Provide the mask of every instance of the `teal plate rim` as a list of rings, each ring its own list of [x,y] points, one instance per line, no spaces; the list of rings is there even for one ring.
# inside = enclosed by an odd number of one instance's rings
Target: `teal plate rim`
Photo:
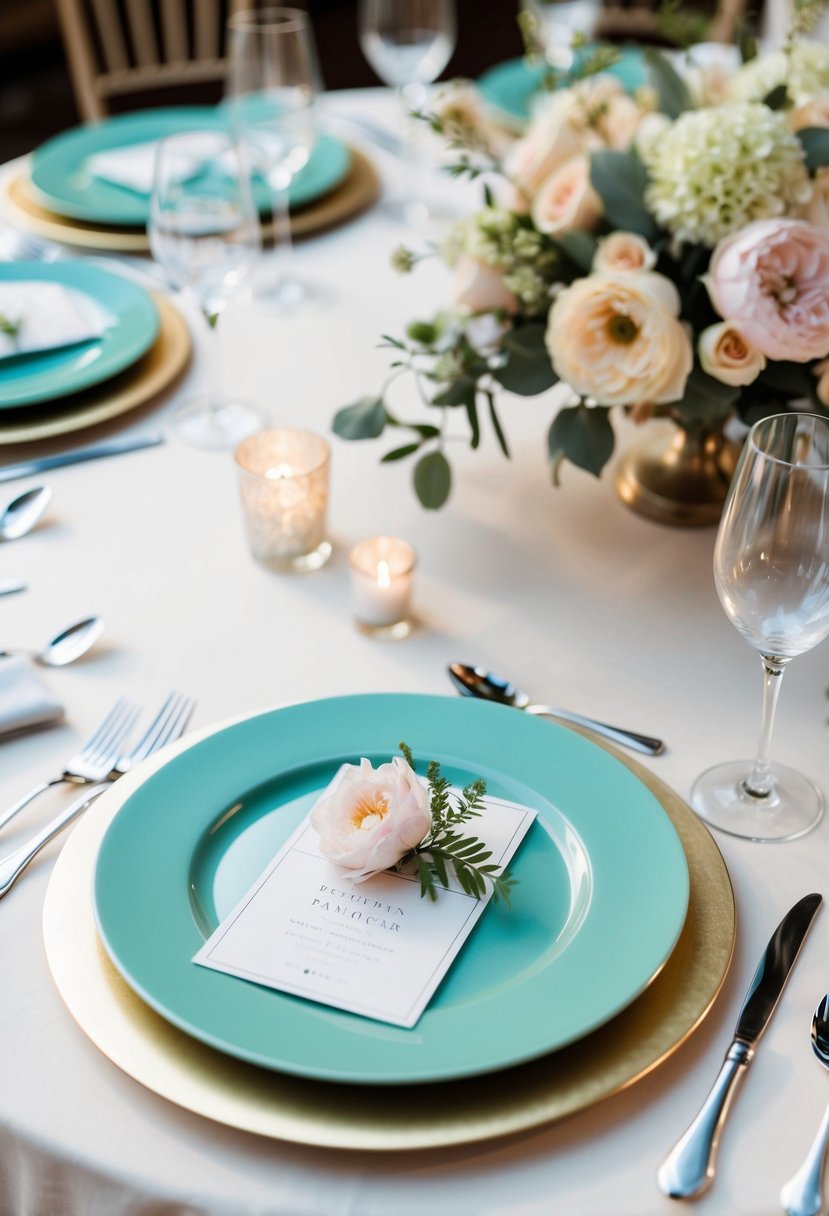
[[[156,305],[147,291],[137,283],[79,260],[45,264],[0,263],[0,282],[37,281],[58,283],[91,297],[114,317],[114,323],[106,328],[101,336],[79,344],[42,351],[0,362],[0,409],[32,406],[61,397],[67,397],[111,378],[138,361],[150,348],[158,335],[160,322]]]
[[[547,66],[533,64],[520,57],[502,62],[485,70],[478,79],[478,86],[487,104],[502,115],[511,123],[525,124],[531,116],[531,101],[539,90]],[[621,45],[615,48],[621,53],[618,62],[608,69],[608,73],[617,77],[626,89],[632,90],[646,83],[646,75],[643,65],[641,48],[631,45]]]
[[[222,124],[224,106],[189,106],[142,110],[107,118],[98,123],[81,125],[52,137],[34,151],[31,162],[29,184],[32,194],[41,205],[63,217],[84,222],[127,227],[146,227],[149,211],[149,197],[90,175],[84,171],[84,163],[90,155],[103,150],[147,141],[185,130],[217,130]],[[307,164],[295,177],[289,189],[289,201],[292,208],[304,206],[334,189],[346,178],[351,165],[351,155],[346,145],[334,136],[321,132]],[[254,179],[254,197],[260,213],[270,213],[272,200],[264,182]]]
[[[494,705],[419,694],[368,694],[307,702],[256,715],[219,731],[176,756],[129,797],[108,830],[97,858],[93,898],[97,924],[107,953],[132,990],[172,1024],[225,1053],[271,1069],[322,1080],[374,1085],[441,1081],[495,1071],[547,1054],[589,1033],[633,1001],[662,968],[682,931],[689,895],[687,862],[677,833],[657,799],[633,773],[603,749],[565,728]],[[539,815],[512,864],[518,882],[510,909],[490,905],[417,1026],[409,1030],[359,1017],[200,967],[190,961],[226,910],[210,906],[217,877],[252,833],[273,825],[269,849],[233,877],[225,902],[240,898],[342,762],[367,755],[375,761],[394,755],[402,737],[422,759],[439,759],[453,781],[484,775],[493,793],[533,806]]]

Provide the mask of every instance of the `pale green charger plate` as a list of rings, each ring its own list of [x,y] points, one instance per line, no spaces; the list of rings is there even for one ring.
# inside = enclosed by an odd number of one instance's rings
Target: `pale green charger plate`
[[[59,284],[92,297],[109,316],[111,322],[100,337],[69,346],[5,358],[0,363],[0,409],[33,405],[73,394],[109,379],[135,363],[149,350],[159,332],[158,310],[150,295],[136,283],[80,261],[47,264],[17,263],[0,264],[0,282],[40,281]]]
[[[171,134],[189,131],[229,129],[229,115],[225,107],[178,107],[143,111],[111,117],[99,123],[76,127],[47,141],[34,153],[31,170],[31,185],[38,202],[60,215],[95,224],[145,226],[149,215],[149,195],[145,195],[93,176],[86,168],[86,161],[94,153],[160,139]],[[306,165],[292,181],[289,192],[290,207],[299,207],[331,191],[344,180],[350,168],[350,152],[341,142],[325,134],[321,134]],[[264,182],[255,178],[252,186],[259,211],[270,212],[271,196]]]
[[[630,771],[605,751],[564,728],[491,704],[427,696],[377,694],[311,702],[266,713],[224,729],[175,757],[128,798],[107,832],[97,861],[94,897],[99,932],[119,972],[144,1000],[177,1027],[231,1055],[273,1069],[320,1079],[374,1084],[437,1081],[483,1073],[532,1059],[578,1039],[622,1010],[643,990],[668,958],[684,923],[689,891],[687,863],[677,833],[656,798]],[[423,763],[435,758],[458,785],[480,774],[492,793],[535,807],[539,815],[513,862],[516,886],[511,909],[490,905],[418,1025],[409,1031],[344,1013],[199,967],[191,957],[258,876],[342,763],[368,756],[375,764],[394,755],[403,738]]]

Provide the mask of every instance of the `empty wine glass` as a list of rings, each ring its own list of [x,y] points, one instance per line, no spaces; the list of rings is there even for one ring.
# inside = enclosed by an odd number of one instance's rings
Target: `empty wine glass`
[[[185,442],[204,448],[229,449],[266,422],[263,412],[252,404],[226,399],[220,389],[216,327],[221,312],[249,281],[261,248],[259,224],[250,189],[250,173],[239,144],[227,135],[216,132],[188,132],[169,136],[158,144],[148,230],[152,254],[175,285],[193,295],[210,329],[208,347],[213,363],[207,394],[184,405],[174,419],[175,430]]]
[[[425,86],[436,81],[450,60],[456,41],[456,21],[454,0],[360,0],[358,20],[360,46],[371,66],[384,83],[397,89],[401,101],[412,178],[416,177],[420,162],[415,123],[409,116],[411,111],[422,108],[427,96]],[[406,199],[390,207],[396,217],[406,223],[419,223],[429,218],[429,209],[422,196],[422,187],[415,186]]]
[[[764,697],[761,736],[756,760],[724,763],[703,773],[693,786],[691,804],[704,820],[732,834],[757,840],[790,840],[812,829],[823,813],[823,794],[807,777],[792,769],[770,762],[769,752],[776,705],[782,677],[790,660],[817,645],[829,634],[829,421],[817,415],[795,413],[769,417],[757,423],[748,434],[727,498],[715,546],[714,569],[716,587],[725,612],[742,636],[761,654],[764,677]]]
[[[574,39],[587,40],[593,38],[602,9],[602,0],[523,0],[522,7],[524,13],[529,17],[533,33],[543,49],[546,60],[554,69],[566,71],[572,67],[574,58],[573,45]]]
[[[306,13],[299,9],[277,7],[235,14],[228,22],[228,93],[235,129],[253,153],[254,165],[268,184],[272,202],[275,254],[278,273],[270,295],[275,304],[290,314],[318,301],[322,294],[319,288],[296,278],[291,269],[292,252],[289,204],[290,185],[298,172],[306,166],[317,140],[316,101],[321,84],[311,24]]]

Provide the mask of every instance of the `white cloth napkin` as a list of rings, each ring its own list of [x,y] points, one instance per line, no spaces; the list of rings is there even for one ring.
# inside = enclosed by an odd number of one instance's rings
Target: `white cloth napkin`
[[[156,150],[160,141],[152,140],[144,142],[105,150],[94,154],[86,160],[86,169],[91,175],[142,195],[149,195],[153,188]],[[187,154],[177,152],[175,181],[184,181],[198,172],[215,147],[215,134],[206,132],[203,142],[195,135],[188,142]]]
[[[17,333],[0,332],[0,359],[12,356],[68,346],[101,337],[111,320],[109,314],[92,297],[54,282],[21,280],[0,282],[0,319],[16,327]]]
[[[64,711],[63,707],[42,681],[31,660],[25,656],[12,655],[0,657],[0,735],[14,731],[18,731],[55,722],[62,718]]]

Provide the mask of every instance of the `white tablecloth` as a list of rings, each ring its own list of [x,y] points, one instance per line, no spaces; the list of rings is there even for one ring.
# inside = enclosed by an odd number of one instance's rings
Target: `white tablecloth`
[[[725,618],[711,581],[712,530],[681,531],[650,524],[618,503],[609,468],[599,480],[567,467],[560,490],[550,486],[544,439],[554,407],[543,398],[511,400],[502,411],[514,454],[505,462],[488,433],[478,454],[454,443],[455,490],[446,511],[426,514],[416,503],[405,466],[377,464],[388,444],[333,442],[331,533],[336,553],[323,571],[303,577],[272,574],[251,561],[244,537],[232,458],[167,443],[158,448],[50,473],[54,501],[44,525],[26,539],[0,547],[0,576],[24,575],[31,589],[0,601],[0,645],[33,648],[63,624],[94,610],[106,616],[108,632],[90,658],[46,677],[68,708],[65,725],[0,743],[0,807],[61,766],[118,693],[128,692],[150,709],[174,686],[198,697],[197,726],[287,702],[364,691],[410,691],[452,695],[444,669],[453,658],[492,666],[542,698],[666,738],[670,749],[650,767],[684,794],[698,771],[724,758],[752,755],[760,723],[760,663]],[[656,1189],[656,1166],[698,1108],[722,1060],[742,996],[769,935],[788,906],[809,890],[829,891],[829,820],[800,842],[765,846],[717,837],[732,875],[738,910],[737,954],[723,990],[706,1022],[668,1062],[630,1089],[566,1122],[503,1142],[437,1152],[374,1156],[312,1150],[254,1138],[174,1108],[119,1072],[73,1024],[51,982],[40,934],[41,908],[58,842],[50,846],[0,906],[0,1211],[8,1216],[405,1216],[409,1214],[659,1216],[677,1208]],[[389,270],[389,254],[407,235],[375,211],[297,248],[298,269],[331,285],[337,300],[317,316],[291,322],[256,305],[236,306],[222,321],[223,358],[229,385],[267,406],[276,422],[327,430],[335,409],[377,388],[389,362],[376,340],[440,306],[448,275],[437,261],[402,279]],[[702,1215],[765,1216],[778,1210],[778,1190],[802,1159],[829,1092],[808,1045],[811,1012],[829,983],[829,912],[821,911],[725,1129],[715,1186],[694,1208]],[[355,631],[349,609],[347,553],[353,541],[380,532],[398,533],[418,547],[416,606],[421,628],[402,644],[374,642]],[[773,752],[829,788],[829,653],[825,645],[792,663],[782,694]],[[161,423],[198,383],[205,364],[199,356],[184,384],[158,410],[120,420],[118,432]],[[59,794],[34,805],[5,836],[9,849],[53,813]],[[340,109],[389,119],[386,99],[370,92],[337,97]],[[400,179],[401,164],[376,149],[372,154],[390,184]],[[401,385],[394,398],[402,415],[419,413],[412,389]],[[458,204],[463,189],[448,186],[445,201]],[[636,436],[623,428],[620,446]]]

